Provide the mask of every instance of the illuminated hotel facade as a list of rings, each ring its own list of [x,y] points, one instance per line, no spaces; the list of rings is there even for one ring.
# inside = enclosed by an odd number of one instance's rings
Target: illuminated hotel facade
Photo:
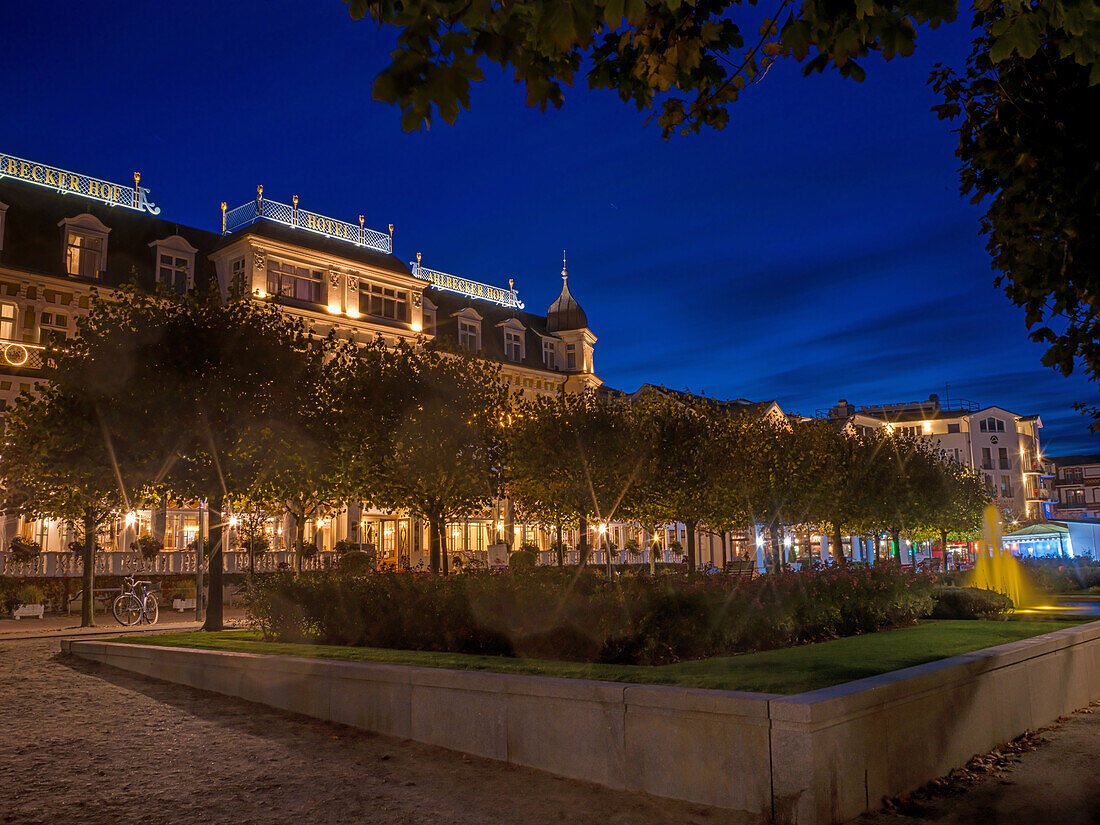
[[[563,263],[561,294],[544,315],[526,311],[511,280],[505,289],[429,268],[419,258],[407,265],[393,254],[393,226],[381,231],[369,228],[361,215],[356,222],[338,221],[301,208],[297,195],[287,204],[266,198],[260,186],[254,199],[234,208],[222,203],[220,232],[183,226],[164,218],[135,174],[134,186],[123,186],[0,153],[0,411],[41,380],[46,339],[74,335],[77,318],[88,311],[93,294],[136,280],[145,288],[183,292],[217,283],[225,297],[234,287],[262,301],[276,295],[283,311],[301,318],[314,334],[364,342],[381,336],[388,344],[445,335],[478,356],[498,362],[513,395],[529,397],[582,391],[602,385],[594,370],[595,336],[571,291]],[[381,565],[404,568],[427,563],[428,534],[417,519],[353,505],[306,522],[306,534],[325,552],[344,539],[373,547]],[[160,508],[123,515],[100,536],[100,545],[124,556],[137,536],[150,533],[165,543],[160,565],[180,565],[171,553],[191,550],[205,518],[197,502],[167,501]],[[491,544],[537,544],[547,561],[550,536],[545,528],[514,523],[507,502],[497,502],[479,519],[448,525],[447,550],[454,558],[486,561]],[[71,527],[54,519],[32,520],[7,513],[0,529],[0,553],[17,534],[40,545],[59,573],[68,573],[77,561],[61,551],[73,539]],[[273,547],[287,549],[295,532],[293,518],[286,516],[269,524]],[[149,572],[189,572],[192,561],[179,567]]]

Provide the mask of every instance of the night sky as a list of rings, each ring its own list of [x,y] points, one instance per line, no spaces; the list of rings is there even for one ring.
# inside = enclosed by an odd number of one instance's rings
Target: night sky
[[[430,132],[402,133],[397,109],[371,100],[370,85],[393,43],[394,32],[351,20],[342,2],[223,1],[181,4],[137,2],[13,5],[4,19],[2,151],[125,184],[137,169],[166,219],[214,230],[220,225],[219,202],[244,203],[262,183],[267,197],[287,203],[296,192],[303,208],[381,229],[394,222],[397,254],[409,262],[420,250],[427,266],[503,287],[511,276],[528,309],[543,312],[559,293],[562,248],[567,249],[570,285],[597,336],[596,371],[609,385],[631,391],[644,381],[724,397],[778,400],[784,409],[811,415],[843,398],[862,404],[924,399],[931,393],[969,400],[1042,417],[1044,454],[1100,451],[1071,402],[1096,398],[1084,377],[1064,378],[1039,364],[1042,346],[1028,342],[1022,316],[994,286],[975,207],[958,194],[953,133],[928,110],[937,101],[924,81],[935,61],[961,66],[970,41],[966,23],[922,33],[912,59],[867,59],[868,80],[860,85],[831,74],[803,79],[795,65],[778,65],[734,106],[727,130],[669,139],[611,94],[568,89],[565,108],[544,113],[524,107],[524,88],[492,67],[454,127],[435,122]]]

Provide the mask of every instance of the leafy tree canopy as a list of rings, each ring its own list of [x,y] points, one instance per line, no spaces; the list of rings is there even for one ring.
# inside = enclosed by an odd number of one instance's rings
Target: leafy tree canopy
[[[345,0],[354,19],[367,18],[400,30],[390,63],[374,81],[374,97],[401,106],[403,127],[411,130],[429,124],[435,112],[450,124],[469,103],[470,83],[484,79],[485,64],[513,69],[516,81],[525,83],[529,106],[562,106],[565,86],[572,86],[582,69],[589,89],[613,89],[621,99],[653,114],[665,135],[728,125],[728,107],[778,59],[794,59],[806,74],[834,67],[845,77],[861,81],[866,75],[861,60],[876,51],[888,60],[913,53],[919,28],[956,20],[958,0],[801,0],[780,0],[759,11],[755,0],[476,0],[458,3],[444,0]],[[1100,39],[1100,17],[1092,0],[1055,0],[1047,3],[1006,0],[1004,20],[991,34],[989,52],[995,62],[1013,55],[1030,58],[1044,42],[1053,42],[1058,54],[1091,70],[1095,82]],[[979,10],[991,6],[990,0],[977,0]]]

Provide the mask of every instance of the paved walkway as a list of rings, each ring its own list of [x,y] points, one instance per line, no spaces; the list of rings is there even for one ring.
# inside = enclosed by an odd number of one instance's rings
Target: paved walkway
[[[410,742],[397,741],[134,675],[59,654],[55,637],[18,641],[0,640],[0,703],[4,720],[0,746],[0,823],[106,825],[132,820],[147,825],[219,825],[223,823],[442,825],[547,825],[551,823],[677,825],[739,822],[733,815],[713,809],[606,789]]]
[[[97,635],[105,633],[146,629],[151,626],[141,625],[130,628],[120,625],[112,614],[95,613],[96,628],[80,628],[80,615],[50,614],[41,619],[24,619],[16,620],[9,618],[0,619],[0,641],[13,639],[37,637],[49,635],[59,638],[80,635]],[[181,631],[197,629],[202,624],[194,620],[194,610],[181,613],[169,610],[162,610],[159,615],[158,622],[153,628]],[[226,608],[224,612],[226,625],[241,624],[245,617],[243,608]]]

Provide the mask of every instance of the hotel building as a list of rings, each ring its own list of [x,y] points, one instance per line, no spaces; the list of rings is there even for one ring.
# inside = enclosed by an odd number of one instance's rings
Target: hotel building
[[[586,315],[572,295],[563,263],[561,293],[544,315],[526,311],[512,282],[500,287],[457,276],[414,262],[405,265],[393,252],[393,226],[382,232],[368,227],[362,215],[355,223],[335,220],[302,208],[296,194],[289,205],[265,198],[260,186],[254,199],[232,209],[222,203],[220,232],[183,226],[164,218],[136,174],[133,186],[123,186],[0,153],[0,411],[42,379],[44,346],[50,337],[74,335],[77,318],[88,311],[93,295],[136,280],[143,288],[183,292],[217,283],[224,296],[236,287],[263,301],[277,296],[283,310],[301,318],[314,333],[364,342],[380,336],[388,343],[447,335],[465,349],[501,364],[502,377],[516,396],[554,395],[600,387],[594,366],[595,338]],[[427,556],[427,531],[414,519],[352,505],[306,524],[306,534],[326,551],[343,538],[373,547],[384,566],[417,567]],[[158,510],[133,512],[109,527],[99,542],[123,555],[137,536],[149,531],[164,542],[166,552],[191,548],[205,516],[196,502],[169,501]],[[498,504],[481,519],[448,526],[448,550],[459,559],[481,556],[507,535],[508,543],[547,545],[546,532],[512,522],[509,507]],[[29,520],[9,513],[0,526],[0,553],[15,534],[37,542],[47,551],[60,551],[72,539],[68,526],[54,520]],[[291,516],[270,524],[273,547],[287,546],[295,532]],[[62,573],[77,562],[64,552],[52,561]],[[172,552],[160,554],[169,565]]]

